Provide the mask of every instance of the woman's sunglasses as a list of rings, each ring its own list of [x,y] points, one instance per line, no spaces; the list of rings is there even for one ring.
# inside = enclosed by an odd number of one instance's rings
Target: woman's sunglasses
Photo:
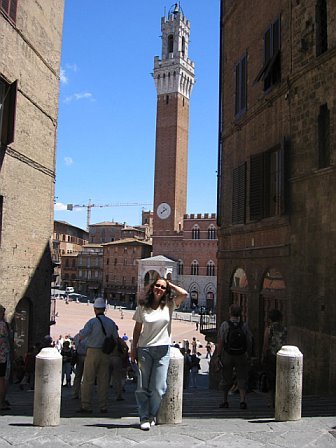
[[[157,288],[159,288],[163,290],[166,290],[167,289],[166,286],[159,284],[157,284],[153,285]]]

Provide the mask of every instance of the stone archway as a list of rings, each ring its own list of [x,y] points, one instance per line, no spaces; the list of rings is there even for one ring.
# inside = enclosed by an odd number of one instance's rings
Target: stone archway
[[[28,347],[32,342],[30,339],[31,316],[32,312],[32,305],[31,301],[27,298],[22,298],[19,302],[16,307],[14,315],[12,322],[12,326],[14,333],[14,358],[25,355],[28,351]]]
[[[281,273],[278,269],[274,268],[269,268],[264,275],[262,281],[262,285],[260,295],[260,303],[262,312],[261,317],[263,320],[264,327],[267,324],[268,314],[271,309],[276,309],[282,312],[283,318],[283,322],[286,323],[287,319],[287,295],[286,284],[284,279]]]
[[[206,307],[211,313],[215,312],[216,302],[216,298],[215,296],[216,292],[216,288],[214,284],[210,283],[209,283],[205,286],[204,290],[206,299]]]
[[[247,276],[245,270],[241,268],[237,268],[232,276],[231,287],[230,287],[232,298],[231,302],[237,304],[241,307],[243,321],[248,322],[248,281]]]
[[[162,256],[149,257],[151,258],[142,259],[138,261],[138,281],[137,298],[139,299],[145,288],[149,284],[153,281],[158,277],[161,277],[169,279],[175,282],[177,277],[177,271],[178,263],[166,257]]]
[[[260,331],[258,337],[254,338],[258,345],[259,353],[261,353],[263,342],[264,329],[268,323],[268,314],[271,309],[277,309],[281,311],[283,318],[283,322],[286,323],[287,319],[287,293],[286,284],[282,274],[277,268],[272,267],[267,269],[262,278],[259,297],[259,325]]]

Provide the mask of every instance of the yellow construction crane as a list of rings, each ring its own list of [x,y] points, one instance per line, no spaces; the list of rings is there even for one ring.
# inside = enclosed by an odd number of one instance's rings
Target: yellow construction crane
[[[102,208],[106,207],[137,206],[146,206],[153,205],[150,203],[124,203],[102,204],[95,204],[91,203],[91,199],[89,199],[88,204],[67,204],[67,210],[71,211],[75,208],[86,208],[87,210],[87,231],[89,231],[91,212],[91,208],[95,207]]]

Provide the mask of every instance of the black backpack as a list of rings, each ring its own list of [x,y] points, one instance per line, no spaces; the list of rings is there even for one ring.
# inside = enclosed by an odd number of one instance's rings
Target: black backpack
[[[228,320],[229,328],[224,346],[224,350],[231,355],[239,355],[244,354],[247,350],[247,340],[246,333],[244,330],[241,322],[233,322]]]

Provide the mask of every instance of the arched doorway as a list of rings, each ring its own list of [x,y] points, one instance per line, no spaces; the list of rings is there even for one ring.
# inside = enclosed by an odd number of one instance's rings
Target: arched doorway
[[[287,294],[285,281],[280,271],[275,268],[269,268],[266,272],[262,280],[262,283],[260,295],[260,329],[261,329],[259,342],[260,354],[263,342],[263,335],[265,327],[268,323],[268,314],[271,309],[276,309],[282,312],[283,321],[286,325],[287,317]]]
[[[32,305],[28,298],[21,299],[16,307],[12,323],[12,327],[14,332],[14,357],[24,356],[27,353],[29,344],[31,343],[30,338],[30,321]]]
[[[159,277],[160,277],[160,275],[157,271],[153,270],[149,270],[151,271],[147,271],[144,277],[144,285],[145,287],[149,285],[156,279]]]
[[[197,285],[198,284],[194,282],[190,285],[189,290],[190,304],[190,308],[193,310],[197,309],[199,306],[199,286]]]
[[[262,315],[263,323],[266,324],[267,322],[268,314],[271,309],[276,309],[280,310],[283,316],[283,321],[286,322],[287,318],[287,296],[286,287],[284,279],[282,275],[278,270],[274,268],[270,268],[265,274],[263,278],[262,284],[261,295]]]
[[[245,271],[241,268],[237,268],[233,275],[231,283],[231,294],[232,298],[231,303],[238,304],[241,308],[243,321],[248,322],[248,282],[247,277]]]

